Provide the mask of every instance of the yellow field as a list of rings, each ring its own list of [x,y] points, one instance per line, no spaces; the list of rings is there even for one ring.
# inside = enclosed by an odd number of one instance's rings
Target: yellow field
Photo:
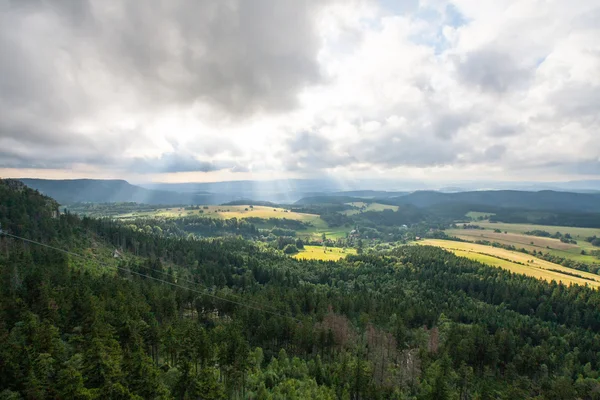
[[[572,269],[540,259],[530,255],[494,247],[477,244],[435,239],[428,239],[418,242],[418,244],[440,247],[453,252],[458,255],[466,257],[489,265],[499,267],[510,271],[516,273],[522,274],[549,281],[553,280],[567,284],[589,285],[595,287],[600,287],[600,276],[582,271]],[[580,275],[582,277],[571,276],[557,271]]]
[[[571,234],[576,240],[583,239],[587,237],[595,235],[600,236],[600,228],[582,228],[574,227],[552,226],[529,224],[496,223],[492,223],[488,221],[479,221],[475,224],[484,228],[493,230],[495,229],[499,229],[504,232],[504,231],[516,233],[522,233],[535,230],[543,230],[551,233],[560,232],[564,234],[567,233]]]
[[[516,247],[531,247],[536,250],[547,249],[547,248],[561,250],[572,250],[576,251],[581,248],[577,244],[564,243],[557,239],[527,235],[516,233],[497,233],[491,230],[461,229],[453,229],[445,231],[448,235],[471,241],[482,240],[487,240],[515,246]]]
[[[298,259],[309,259],[329,261],[336,261],[344,257],[349,254],[356,254],[356,250],[352,248],[327,248],[325,249],[321,246],[305,246],[304,250],[292,256]]]
[[[398,206],[392,205],[388,205],[377,203],[353,202],[346,204],[361,208],[361,210],[356,209],[343,211],[342,213],[346,215],[352,215],[359,214],[362,210],[362,212],[371,211],[383,211],[387,209],[389,210],[396,211],[398,210]]]
[[[580,240],[577,245],[564,243],[557,239],[539,237],[512,233],[504,234],[495,233],[488,230],[447,230],[446,232],[449,236],[453,236],[463,240],[472,241],[485,240],[506,245],[511,245],[519,249],[523,248],[530,252],[537,251],[589,264],[596,264],[600,263],[600,259],[590,254],[590,252],[597,249],[589,243],[584,241]],[[580,250],[585,250],[586,254],[582,255]]]
[[[196,215],[215,218],[229,219],[232,218],[247,218],[252,217],[268,219],[271,218],[284,218],[306,222],[316,222],[321,220],[318,215],[293,212],[282,208],[277,208],[262,206],[255,206],[251,209],[248,205],[230,206],[212,206],[201,206],[200,210],[185,210],[185,208],[169,208],[159,209],[155,211],[143,212],[124,214],[117,217],[118,218],[147,217],[156,217],[171,218]]]
[[[600,229],[525,224],[491,223],[488,221],[478,221],[474,223],[486,229],[484,230],[476,230],[452,229],[447,231],[448,235],[457,237],[461,239],[470,241],[483,240],[509,245],[513,245],[518,248],[524,248],[529,251],[540,251],[562,257],[589,264],[598,264],[600,261],[597,257],[589,254],[595,250],[599,250],[583,239],[595,235],[600,235]],[[559,239],[556,239],[524,235],[525,231],[542,230],[553,234],[556,232],[567,233],[571,234],[573,239],[577,241],[577,244],[562,243]],[[497,233],[493,231],[498,228],[502,233]],[[580,250],[585,250],[586,254],[582,255]]]

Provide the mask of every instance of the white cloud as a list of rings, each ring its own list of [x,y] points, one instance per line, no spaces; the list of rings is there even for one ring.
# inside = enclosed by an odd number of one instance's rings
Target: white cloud
[[[263,0],[248,8],[245,1],[200,2],[152,0],[152,6],[131,2],[52,3],[13,3],[0,9],[0,167],[56,169],[111,170],[111,174],[155,174],[197,171],[201,180],[205,171],[223,170],[224,177],[239,174],[350,174],[427,177],[430,173],[459,178],[468,171],[514,179],[530,174],[551,179],[579,174],[600,175],[600,41],[600,3],[596,0],[574,2],[531,0],[482,2],[474,0],[427,0],[394,9],[388,0],[310,1],[286,2]]]

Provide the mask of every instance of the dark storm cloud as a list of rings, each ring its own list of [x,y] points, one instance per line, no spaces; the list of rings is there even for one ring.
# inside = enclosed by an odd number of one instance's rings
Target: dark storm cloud
[[[114,165],[119,162],[110,152],[98,151],[94,148],[62,145],[61,146],[47,145],[35,145],[23,146],[14,142],[0,141],[0,167],[6,168],[68,169],[73,167],[76,164],[89,164],[106,167]]]
[[[175,153],[167,153],[157,157],[135,157],[130,163],[125,166],[127,170],[139,173],[165,173],[188,172],[209,172],[231,167],[231,164],[221,163],[216,163],[199,160],[194,157],[195,156]]]
[[[118,108],[123,114],[189,107],[202,102],[224,118],[242,118],[258,112],[269,113],[293,109],[297,104],[297,93],[306,86],[320,82],[321,78],[317,57],[320,43],[314,24],[316,15],[323,3],[316,0],[283,1],[271,0],[188,1],[180,0],[119,1],[115,0],[47,1],[28,0],[5,2],[0,6],[0,139],[13,139],[23,145],[43,142],[54,145],[82,142],[80,146],[88,146],[106,133],[103,127],[110,123],[100,114],[108,107]],[[74,121],[88,122],[98,131],[85,133],[97,139],[86,138],[71,127]],[[114,148],[113,152],[123,152],[125,147]],[[6,157],[1,162],[8,165],[10,159]]]
[[[44,169],[51,168],[65,168],[69,167],[69,164],[62,161],[42,159],[38,157],[35,157],[19,154],[12,151],[0,150],[0,168],[29,168],[36,169],[40,168]]]
[[[422,167],[441,166],[450,164],[457,160],[458,148],[452,141],[441,141],[429,132],[422,135],[412,134],[384,129],[383,133],[379,132],[377,136],[363,136],[359,141],[351,143],[341,143],[337,146],[330,140],[323,135],[315,132],[304,132],[296,135],[287,142],[287,154],[281,158],[285,160],[286,170],[302,170],[306,171],[363,164],[388,168],[403,167]]]
[[[493,138],[497,138],[508,137],[516,135],[523,129],[517,125],[503,124],[493,122],[488,129],[487,134]]]
[[[489,92],[501,93],[524,86],[531,78],[534,70],[531,68],[525,68],[519,65],[517,61],[508,53],[485,49],[468,52],[461,60],[456,63],[458,77],[463,83],[477,87],[484,91]]]
[[[339,149],[336,149],[333,142],[320,133],[312,132],[302,132],[295,135],[287,141],[286,145],[287,149],[280,156],[284,163],[285,170],[295,171],[299,170],[308,171],[314,171],[323,169],[349,165],[358,161],[355,157],[344,153],[340,153]]]
[[[465,113],[448,113],[450,112],[432,116],[433,124],[433,132],[435,136],[441,139],[449,139],[456,135],[461,128],[466,127],[470,122],[473,117]]]
[[[320,76],[316,59],[319,43],[313,24],[318,2],[309,0],[286,2],[271,0],[237,1],[187,0],[154,0],[143,2],[128,0],[85,3],[71,2],[45,3],[44,12],[56,12],[64,17],[60,21],[67,25],[71,35],[81,37],[81,41],[98,53],[99,62],[111,73],[135,85],[137,90],[147,95],[159,97],[163,101],[188,103],[198,100],[213,102],[228,113],[247,113],[258,109],[275,110],[286,109],[295,106],[297,90],[305,85],[317,82]]]
[[[450,164],[456,160],[457,156],[457,149],[452,141],[442,141],[430,135],[425,134],[421,135],[408,134],[404,132],[390,132],[372,141],[364,140],[353,146],[351,151],[356,154],[361,162],[368,163],[379,166],[392,168],[400,166],[409,167],[422,167],[441,166]]]

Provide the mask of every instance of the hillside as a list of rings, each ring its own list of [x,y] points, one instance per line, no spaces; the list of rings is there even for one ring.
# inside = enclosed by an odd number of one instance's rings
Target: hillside
[[[364,201],[365,199],[360,197],[341,195],[328,195],[323,194],[314,196],[304,197],[293,204],[295,205],[300,205],[323,204],[341,204]]]
[[[600,194],[594,193],[577,193],[550,191],[529,192],[523,191],[503,190],[499,191],[478,191],[454,193],[446,193],[431,191],[420,191],[399,197],[386,199],[385,202],[398,205],[405,204],[411,204],[420,207],[426,207],[443,204],[458,204],[513,208],[545,210],[589,212],[600,212]]]
[[[206,193],[180,193],[168,191],[147,189],[133,185],[123,180],[106,180],[86,179],[64,180],[20,179],[26,185],[56,199],[60,203],[64,205],[88,202],[94,203],[133,202],[147,204],[217,204],[221,199]]]
[[[297,260],[241,239],[189,239],[110,220],[51,214],[52,199],[0,179],[0,220],[5,231],[49,245],[45,247],[2,235],[0,241],[0,399],[282,399],[447,399],[470,398],[539,399],[592,399],[599,392],[600,328],[599,292],[585,287],[548,283],[461,258],[431,246],[403,246],[384,252],[350,256],[339,261]],[[68,255],[56,249],[72,251]]]

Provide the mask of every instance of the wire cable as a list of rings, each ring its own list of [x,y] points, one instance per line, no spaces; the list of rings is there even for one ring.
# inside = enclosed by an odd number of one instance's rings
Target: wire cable
[[[300,320],[294,317],[276,312],[267,310],[263,308],[256,307],[209,293],[205,291],[192,288],[172,282],[171,282],[119,266],[113,266],[98,260],[63,249],[40,242],[15,235],[9,233],[0,229],[0,236],[2,235],[34,244],[51,249],[79,258],[92,261],[110,268],[114,267],[120,270],[127,272],[173,286],[179,288],[187,290],[233,304],[280,317],[290,319],[296,322],[301,322]]]
[[[239,295],[233,294],[228,294],[229,297],[233,297],[245,302],[253,303],[262,307],[268,308],[278,313],[284,314],[286,312],[276,307],[268,305],[252,300],[246,299]],[[204,287],[204,290],[210,290],[210,288],[202,283],[187,279],[183,277],[178,277],[178,279],[189,284],[199,287]],[[168,272],[146,266],[142,267],[153,272],[159,273],[166,276],[170,276]]]

